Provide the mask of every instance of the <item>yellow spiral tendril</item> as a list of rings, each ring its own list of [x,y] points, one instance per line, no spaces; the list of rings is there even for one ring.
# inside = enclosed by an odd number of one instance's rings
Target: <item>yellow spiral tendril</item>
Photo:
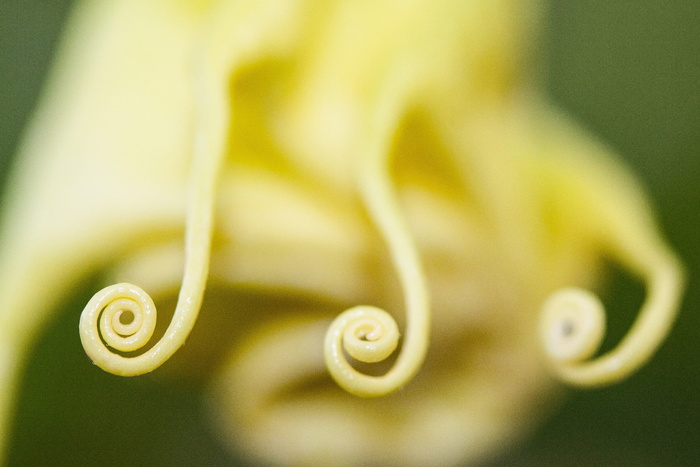
[[[646,248],[648,260],[644,262],[638,261],[636,267],[646,283],[648,294],[638,316],[629,332],[614,349],[599,357],[587,361],[599,348],[605,332],[605,319],[603,306],[598,298],[590,292],[581,289],[571,288],[561,290],[552,295],[544,304],[540,324],[540,335],[554,372],[565,382],[580,386],[601,386],[615,383],[627,377],[649,360],[668,333],[677,313],[683,282],[682,268],[674,256],[662,247]]]
[[[84,349],[93,362],[108,372],[124,376],[133,376],[150,372],[165,362],[183,345],[196,321],[201,304],[208,275],[211,235],[213,224],[213,211],[219,167],[223,158],[225,136],[230,118],[227,104],[225,84],[214,81],[214,72],[201,57],[195,66],[196,122],[193,145],[192,166],[185,237],[186,255],[182,285],[173,318],[163,337],[145,353],[137,356],[124,356],[111,351],[131,352],[144,347],[152,336],[155,327],[156,311],[152,300],[148,294],[135,285],[124,283],[108,287],[95,294],[83,310],[79,326],[81,339]],[[123,319],[126,312],[131,312],[130,320]]]
[[[297,15],[290,12],[294,3],[240,2],[222,2],[211,14],[202,31],[201,41],[195,49],[193,65],[195,118],[185,237],[185,260],[182,284],[172,320],[161,339],[145,352],[137,356],[125,356],[112,352],[108,347],[118,351],[131,351],[141,349],[153,334],[151,320],[155,323],[155,308],[149,296],[139,288],[130,284],[120,284],[106,288],[96,294],[83,311],[80,322],[80,334],[84,349],[94,363],[107,371],[124,376],[133,376],[150,372],[165,362],[184,344],[196,321],[202,301],[209,271],[211,241],[218,177],[226,153],[227,133],[230,126],[229,84],[232,75],[244,62],[283,50],[295,28]],[[120,318],[127,311],[132,312],[133,320],[124,324]],[[235,24],[231,22],[232,17],[238,20]]]
[[[406,94],[411,84],[412,72],[399,65],[386,84],[375,108],[374,121],[360,163],[360,189],[363,201],[373,222],[386,242],[403,290],[407,316],[406,332],[401,351],[394,366],[383,376],[371,376],[360,373],[347,361],[344,352],[356,360],[368,363],[376,363],[389,357],[398,346],[399,332],[395,321],[386,311],[370,306],[358,306],[345,311],[336,318],[327,331],[324,346],[324,356],[328,370],[337,383],[350,393],[365,397],[378,397],[393,392],[407,383],[420,368],[427,350],[430,321],[427,289],[420,260],[408,228],[404,222],[396,195],[391,189],[392,183],[389,171],[389,157],[392,138],[406,104]]]

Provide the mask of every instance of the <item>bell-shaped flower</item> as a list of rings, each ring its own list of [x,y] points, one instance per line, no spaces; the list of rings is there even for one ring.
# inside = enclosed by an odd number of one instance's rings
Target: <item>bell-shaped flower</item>
[[[649,358],[672,325],[682,287],[681,267],[658,231],[640,187],[607,149],[549,105],[536,84],[531,66],[539,13],[539,2],[505,0],[327,1],[247,0],[208,2],[83,1],[74,13],[46,94],[22,145],[5,206],[0,256],[0,440],[6,440],[8,421],[28,347],[61,299],[74,287],[100,271],[116,282],[94,296],[80,318],[80,338],[93,363],[117,375],[133,376],[156,370],[193,336],[164,370],[208,381],[223,439],[265,464],[432,465],[476,461],[523,433],[559,380],[584,387],[621,381]],[[612,260],[646,283],[646,300],[629,334],[610,352],[598,356],[606,316],[597,297],[584,289],[598,285],[603,260]]]

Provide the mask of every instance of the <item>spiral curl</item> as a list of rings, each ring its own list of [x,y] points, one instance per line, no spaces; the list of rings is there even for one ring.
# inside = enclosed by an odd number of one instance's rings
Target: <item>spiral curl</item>
[[[340,315],[331,327],[337,326],[337,330],[342,332],[342,343],[345,350],[353,359],[368,363],[374,363],[382,361],[388,358],[398,346],[399,332],[396,322],[388,313],[379,308],[368,306],[359,306],[350,309]],[[331,335],[335,336],[336,332],[331,331]]]
[[[82,313],[79,328],[84,349],[96,365],[113,374],[124,376],[134,376],[150,372],[164,363],[182,346],[195,324],[203,298],[208,275],[213,217],[217,183],[224,152],[223,142],[230,116],[225,104],[225,87],[216,81],[217,73],[201,59],[198,63],[195,83],[198,96],[197,122],[194,140],[185,239],[185,264],[182,284],[173,318],[163,337],[145,353],[137,356],[123,356],[110,350],[129,352],[140,349],[148,343],[155,329],[156,309],[151,298],[139,287],[125,283],[110,286],[95,294]],[[121,319],[125,312],[132,312],[132,320],[124,324]]]
[[[195,96],[195,112],[185,237],[185,257],[184,272],[179,296],[172,320],[163,337],[144,353],[136,356],[123,356],[110,350],[129,352],[140,349],[148,343],[155,329],[156,309],[151,298],[140,287],[125,283],[110,286],[95,294],[82,312],[79,328],[83,347],[94,363],[106,371],[120,376],[135,376],[152,371],[169,359],[185,342],[197,319],[208,277],[215,201],[219,175],[225,153],[225,142],[230,120],[230,110],[227,105],[227,75],[222,68],[230,64],[211,59],[211,45],[204,41],[195,51],[193,66],[193,92]],[[133,316],[131,322],[123,323],[121,319],[125,312],[131,312]]]
[[[357,361],[368,363],[376,363],[387,359],[397,348],[400,334],[395,320],[384,310],[370,306],[357,306],[342,313],[333,321],[326,334],[325,348],[330,350],[326,357],[327,365],[332,376],[343,388],[350,392],[354,392],[357,385],[347,383],[358,378],[365,378],[365,385],[371,386],[374,378],[357,373],[343,356],[343,351]]]
[[[392,371],[382,376],[369,376],[356,371],[348,361],[344,353],[357,361],[365,363],[376,363],[388,359],[398,347],[400,333],[394,318],[385,311],[374,306],[356,306],[345,311],[337,316],[327,331],[325,339],[325,357],[326,365],[331,375],[342,388],[351,393],[365,397],[373,397],[380,396],[398,388],[401,383],[399,375]]]
[[[84,349],[93,362],[107,371],[117,374],[128,375],[124,370],[124,361],[131,360],[111,352],[109,348],[122,352],[132,352],[145,346],[150,340],[154,333],[157,315],[155,306],[150,296],[140,288],[134,285],[126,283],[120,283],[104,288],[93,296],[84,309],[80,321],[80,336]],[[125,324],[122,320],[125,313],[131,313],[131,320]]]
[[[675,256],[663,247],[653,243],[644,249],[648,253],[640,255],[636,264],[630,261],[633,270],[646,279],[648,294],[639,314],[628,333],[614,349],[598,357],[588,360],[599,349],[605,330],[604,308],[599,299],[590,292],[580,289],[568,288],[555,293],[545,302],[541,316],[540,336],[554,372],[564,381],[570,384],[587,387],[613,384],[627,377],[648,361],[667,335],[678,312],[680,298],[684,283],[683,268]]]
[[[370,306],[354,307],[340,314],[328,329],[325,341],[324,356],[329,372],[339,385],[352,394],[364,397],[376,397],[388,394],[401,388],[416,374],[423,362],[427,351],[430,322],[429,298],[425,278],[417,249],[401,213],[400,203],[393,187],[389,167],[391,141],[411,95],[420,81],[413,64],[399,59],[388,79],[380,89],[364,147],[359,158],[360,193],[369,215],[386,244],[403,290],[406,313],[406,332],[401,352],[392,368],[383,376],[368,376],[354,369],[345,357],[343,350],[356,360],[368,363],[376,363],[387,359],[398,347],[399,333],[396,322],[386,311]]]
[[[605,332],[605,319],[603,306],[597,296],[586,290],[575,288],[567,288],[554,293],[543,305],[540,333],[546,350],[553,360],[564,363],[581,361],[591,357],[599,348]]]
[[[274,3],[261,2],[254,8],[239,2],[223,2],[210,16],[192,53],[192,75],[194,112],[191,163],[188,186],[184,273],[176,307],[171,322],[162,338],[143,354],[128,358],[110,351],[108,346],[118,351],[130,351],[142,348],[152,335],[155,322],[155,306],[147,294],[137,287],[129,284],[119,284],[107,288],[95,295],[82,313],[80,326],[81,339],[86,352],[98,366],[116,375],[133,376],[152,371],[170,358],[184,343],[194,326],[202,303],[209,271],[214,215],[219,177],[227,153],[231,120],[229,86],[233,75],[244,68],[248,62],[284,52],[291,41],[289,36],[296,33],[299,16]],[[122,323],[120,317],[129,310],[135,319],[128,323]],[[238,23],[231,23],[231,18],[236,18]],[[99,328],[96,322],[101,315]]]

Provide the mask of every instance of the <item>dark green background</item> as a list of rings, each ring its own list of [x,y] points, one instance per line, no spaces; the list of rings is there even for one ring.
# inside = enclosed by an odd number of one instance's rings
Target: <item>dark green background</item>
[[[651,363],[625,383],[609,388],[586,391],[571,390],[564,404],[529,440],[506,451],[493,465],[538,466],[545,465],[700,466],[700,295],[696,273],[700,268],[699,238],[700,176],[700,2],[696,0],[555,0],[550,4],[543,50],[545,85],[551,97],[620,153],[650,190],[667,237],[687,263],[691,280],[678,324]],[[201,414],[205,408],[195,387],[169,387],[150,377],[126,379],[113,377],[88,366],[76,333],[77,312],[90,296],[87,290],[78,292],[37,343],[24,383],[10,449],[9,465],[216,465],[233,463],[212,438]],[[22,128],[36,102],[70,2],[0,0],[0,175],[4,180]],[[622,274],[614,274],[611,302],[611,340],[622,334],[636,312],[643,290]],[[132,446],[133,432],[145,433],[144,443]],[[102,416],[89,422],[92,411]]]

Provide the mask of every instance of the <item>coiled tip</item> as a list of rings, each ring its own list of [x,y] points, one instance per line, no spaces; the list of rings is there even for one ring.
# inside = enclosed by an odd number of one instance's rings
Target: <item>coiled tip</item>
[[[366,363],[376,363],[387,359],[397,349],[400,335],[398,327],[394,319],[385,311],[379,308],[370,306],[357,306],[343,312],[333,321],[326,334],[324,354],[327,367],[331,375],[341,387],[354,394],[367,397],[383,395],[395,389],[381,377],[374,377],[365,375],[357,371],[348,361],[345,354],[358,361]]]
[[[556,363],[567,363],[580,362],[593,356],[599,348],[605,333],[605,317],[604,308],[598,297],[587,290],[576,288],[567,288],[556,292],[547,299],[543,306],[540,324],[540,336],[548,356]]]
[[[389,314],[379,308],[368,306],[360,306],[348,310],[346,316],[343,320],[343,337],[342,342],[344,350],[353,358],[359,361],[367,363],[376,363],[386,359],[397,349],[399,337],[399,331],[395,321]]]
[[[145,346],[154,334],[156,322],[156,308],[150,296],[138,286],[126,283],[121,283],[106,287],[95,294],[83,310],[79,325],[81,340],[85,351],[94,363],[110,373],[125,375],[142,374],[154,368],[134,371],[127,368],[124,362],[128,359],[114,352],[132,352]]]

